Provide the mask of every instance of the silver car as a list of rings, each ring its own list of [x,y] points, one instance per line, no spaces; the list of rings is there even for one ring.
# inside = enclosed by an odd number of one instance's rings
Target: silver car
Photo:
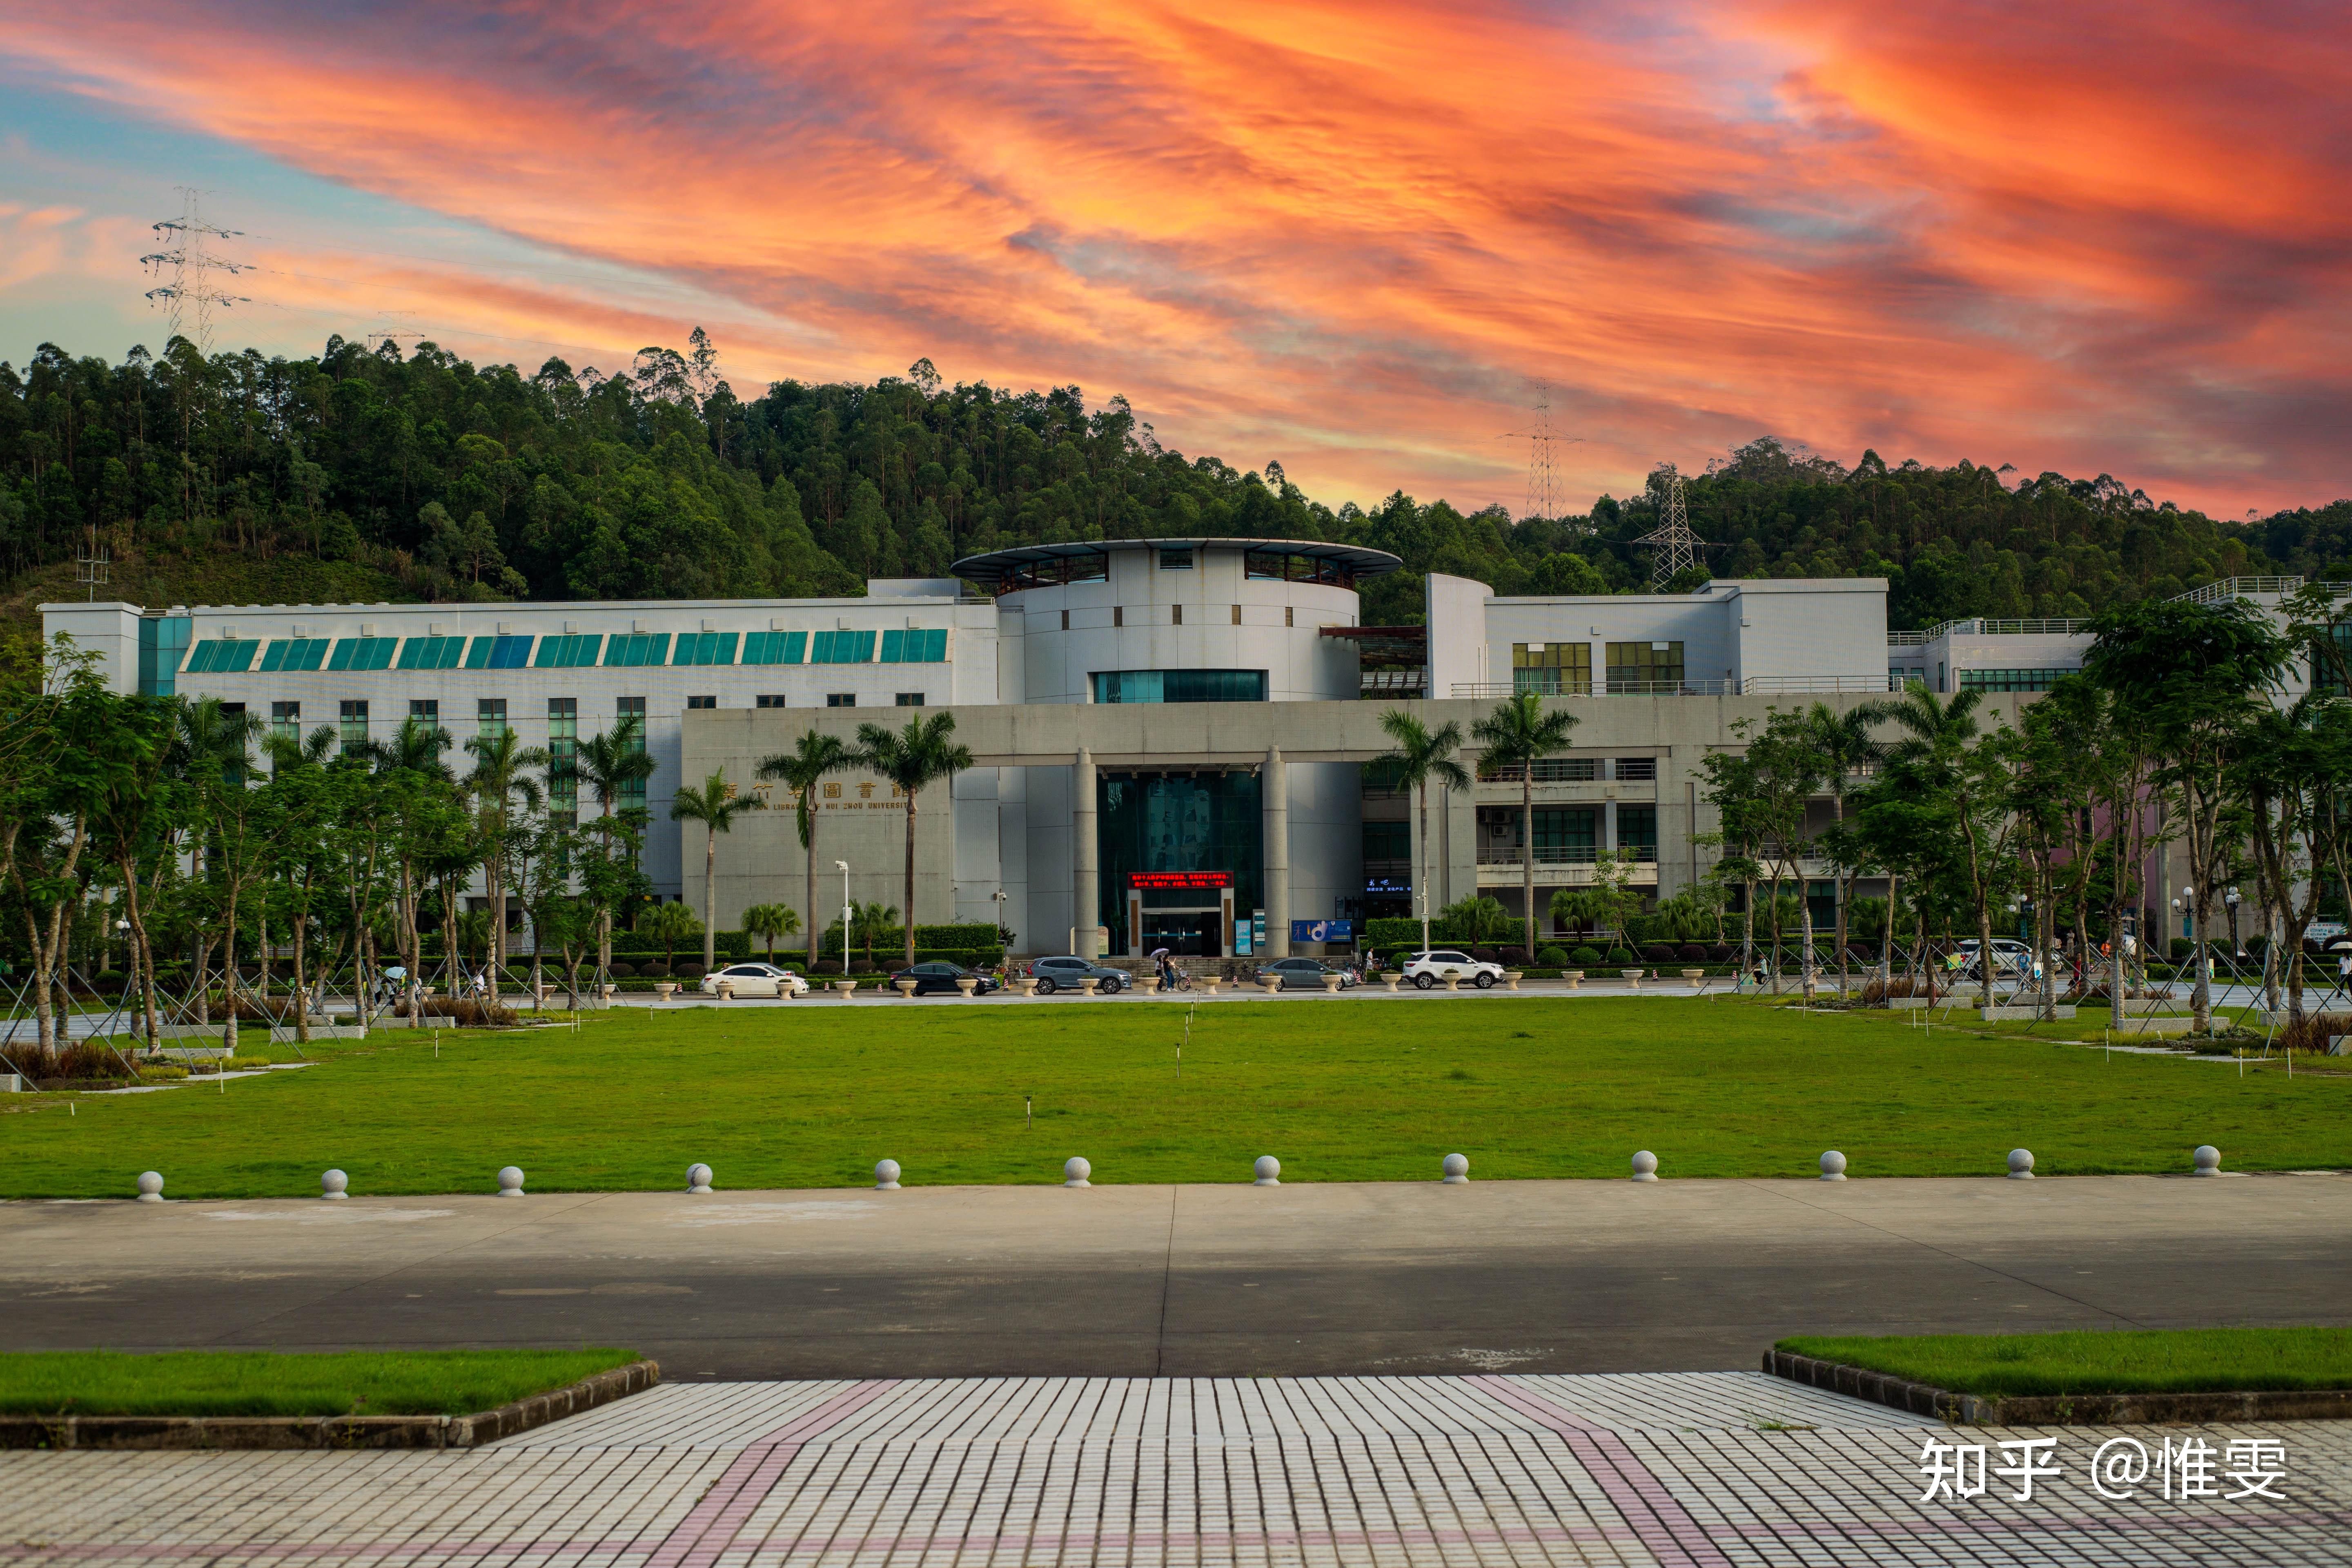
[[[736,997],[777,997],[789,992],[793,995],[803,994],[810,989],[807,982],[788,969],[761,962],[730,964],[705,975],[698,984],[703,994],[717,995],[720,982],[727,982]]]

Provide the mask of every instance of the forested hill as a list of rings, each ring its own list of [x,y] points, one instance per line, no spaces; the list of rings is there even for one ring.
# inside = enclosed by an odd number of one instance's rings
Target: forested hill
[[[1119,397],[1091,410],[1076,386],[1016,393],[941,382],[928,361],[871,385],[780,383],[746,403],[716,373],[717,353],[698,331],[687,353],[647,349],[623,373],[469,364],[425,343],[407,354],[331,339],[321,355],[299,361],[222,353],[205,363],[184,342],[113,363],[43,346],[22,371],[0,363],[0,572],[16,639],[31,602],[74,592],[72,558],[92,527],[113,546],[116,594],[150,601],[284,602],[299,597],[479,599],[858,595],[866,576],[941,575],[957,556],[1016,542],[1152,534],[1306,537],[1361,542],[1398,552],[1412,569],[1370,590],[1368,622],[1417,620],[1423,572],[1482,578],[1503,593],[1624,591],[1647,583],[1646,553],[1631,542],[1654,526],[1661,479],[1627,500],[1601,497],[1585,518],[1513,521],[1500,506],[1472,512],[1394,493],[1367,508],[1311,501],[1270,462],[1261,473],[1165,448]],[[1895,625],[1921,626],[1956,616],[2059,616],[2238,574],[2342,572],[2352,554],[2352,501],[2236,524],[2158,503],[2111,479],[1886,464],[1868,452],[1852,468],[1761,439],[1685,478],[1688,512],[1717,576],[1876,574],[1893,581]]]

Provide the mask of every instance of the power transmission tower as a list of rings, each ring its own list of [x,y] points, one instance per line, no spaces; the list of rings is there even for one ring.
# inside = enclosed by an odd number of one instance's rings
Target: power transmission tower
[[[211,275],[216,271],[235,276],[251,266],[209,253],[206,242],[241,237],[241,231],[230,231],[202,221],[199,192],[180,186],[184,203],[181,217],[155,222],[152,227],[169,248],[153,251],[140,259],[152,269],[169,269],[169,280],[146,293],[144,298],[167,309],[167,336],[187,337],[207,357],[212,350],[212,309],[251,300],[247,297],[227,294],[215,284]]]
[[[1702,563],[1704,551],[1710,547],[1688,527],[1681,476],[1670,464],[1663,467],[1667,480],[1661,506],[1664,520],[1661,526],[1632,542],[1651,546],[1651,591],[1662,592],[1667,584],[1685,570]]]
[[[1583,438],[1563,437],[1553,430],[1549,418],[1548,383],[1538,383],[1535,420],[1530,428],[1505,433],[1503,438],[1527,438],[1531,442],[1525,516],[1558,521],[1563,517],[1564,493],[1559,476],[1555,445],[1575,444]]]

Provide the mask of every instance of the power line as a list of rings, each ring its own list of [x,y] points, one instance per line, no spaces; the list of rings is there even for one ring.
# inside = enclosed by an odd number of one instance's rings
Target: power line
[[[1555,448],[1557,445],[1576,444],[1583,438],[1564,437],[1552,429],[1549,416],[1549,383],[1537,383],[1534,422],[1529,429],[1504,433],[1499,438],[1528,438],[1530,446],[1527,497],[1524,517],[1558,521],[1563,518],[1565,502]]]
[[[155,270],[169,268],[169,280],[146,293],[145,298],[167,310],[167,337],[186,337],[208,358],[212,346],[212,309],[252,302],[247,297],[228,294],[214,282],[210,274],[221,271],[232,276],[251,268],[250,265],[209,253],[207,241],[240,237],[241,234],[203,221],[198,190],[182,185],[183,211],[179,218],[154,222],[152,230],[168,247],[142,257],[142,264]]]

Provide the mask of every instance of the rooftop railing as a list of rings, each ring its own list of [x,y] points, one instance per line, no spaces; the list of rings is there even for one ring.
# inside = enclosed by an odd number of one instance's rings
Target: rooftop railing
[[[2257,595],[2288,595],[2301,589],[2305,580],[2300,576],[2257,576],[2234,577],[2215,582],[2177,596],[2178,601],[2201,605],[2230,599]]]

